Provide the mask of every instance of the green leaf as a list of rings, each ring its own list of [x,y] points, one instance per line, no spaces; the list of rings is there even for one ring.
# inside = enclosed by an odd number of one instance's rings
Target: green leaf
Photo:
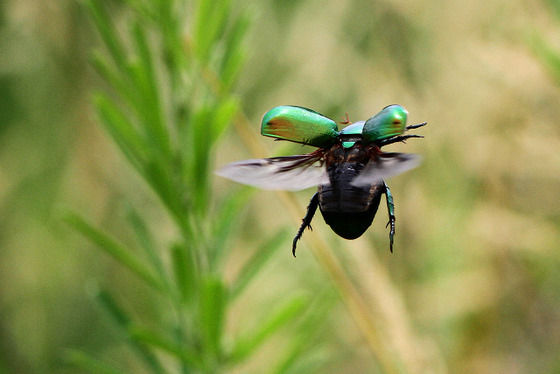
[[[141,0],[124,0],[125,3],[138,14],[138,18],[145,20],[149,20],[152,22],[157,22],[157,11],[153,6],[150,2],[146,2]],[[167,1],[162,3],[168,3]]]
[[[224,66],[222,73],[222,90],[229,91],[235,82],[243,66],[245,59],[245,52],[242,50],[233,52],[231,56],[229,56],[227,65]]]
[[[161,164],[152,159],[145,162],[145,176],[147,181],[169,210],[174,214],[182,216],[181,207],[176,205],[178,195],[177,195],[170,176],[167,170],[163,168]]]
[[[197,286],[197,272],[192,253],[190,253],[184,245],[176,244],[171,247],[171,255],[173,268],[176,282],[183,301],[186,302],[190,301]]]
[[[212,245],[210,245],[209,258],[210,269],[215,270],[220,266],[224,259],[224,252],[227,248],[226,241],[230,233],[239,227],[241,220],[237,219],[241,210],[245,205],[252,194],[255,191],[251,189],[240,189],[229,194],[223,199],[220,207],[214,215],[214,219],[211,236],[212,240]]]
[[[244,39],[250,23],[250,18],[248,12],[243,12],[234,22],[232,29],[230,31],[224,44],[225,50],[221,63],[220,70],[220,77],[223,83],[224,88],[227,89],[233,84],[244,61],[244,55],[242,47],[242,43]]]
[[[131,251],[111,237],[97,229],[81,217],[76,214],[70,213],[65,218],[66,222],[72,226],[83,235],[105,252],[114,258],[122,265],[131,271],[141,279],[151,286],[158,290],[162,290],[164,285],[153,275],[146,265],[141,262]]]
[[[94,374],[125,374],[125,372],[99,360],[88,354],[84,352],[77,350],[70,349],[64,352],[62,357],[63,361],[67,364],[78,368],[83,372],[88,372]]]
[[[128,339],[128,342],[132,349],[147,365],[154,373],[161,374],[165,373],[165,371],[158,359],[144,344],[134,339],[132,332],[132,320],[125,310],[119,306],[115,299],[106,290],[100,290],[95,296],[99,303],[125,335]]]
[[[162,350],[181,360],[191,366],[200,369],[203,367],[198,352],[189,352],[190,347],[182,346],[177,342],[161,334],[142,327],[137,326],[130,329],[131,335],[135,340]]]
[[[199,316],[200,324],[205,350],[212,360],[216,360],[220,359],[222,353],[221,348],[221,340],[225,316],[225,310],[227,302],[227,297],[225,288],[223,282],[217,277],[211,275],[203,280],[201,287]]]
[[[97,29],[101,36],[115,64],[121,72],[125,72],[126,62],[126,56],[125,58],[126,51],[121,42],[118,36],[115,28],[108,13],[103,5],[100,4],[104,2],[93,0],[86,0],[85,3],[91,14]]]
[[[128,328],[131,322],[131,319],[125,311],[119,306],[115,300],[108,291],[104,290],[95,289],[93,295],[99,304],[111,318],[123,331],[127,331]]]
[[[150,160],[145,164],[144,177],[154,191],[163,203],[165,207],[173,218],[184,235],[192,241],[196,241],[197,235],[192,229],[188,216],[189,207],[185,203],[186,197],[186,193],[179,193],[174,180],[170,174],[170,170],[163,168],[162,164]]]
[[[212,123],[212,133],[210,139],[210,144],[214,144],[221,136],[231,123],[233,119],[239,108],[239,104],[237,100],[233,97],[229,97],[221,101],[217,106],[214,112]]]
[[[144,173],[143,167],[143,163],[146,158],[145,150],[146,146],[144,140],[124,113],[110,100],[103,94],[99,94],[94,99],[101,120],[107,130],[131,164],[142,174]]]
[[[225,29],[227,24],[231,0],[220,0],[210,1],[200,0],[196,15],[194,38],[195,46],[199,60],[206,64],[214,47],[218,44],[218,40]]]
[[[139,54],[139,58],[135,60],[134,68],[132,70],[134,80],[142,94],[143,100],[141,108],[144,118],[145,128],[149,131],[148,136],[154,142],[155,148],[161,152],[167,162],[171,160],[171,150],[169,140],[169,134],[164,121],[161,105],[161,101],[158,88],[158,80],[155,71],[152,53],[148,44],[143,28],[136,22],[131,29],[132,37],[135,43],[135,50]]]
[[[288,323],[294,321],[301,313],[308,301],[308,297],[299,296],[295,296],[274,312],[266,320],[259,323],[257,329],[253,332],[244,337],[238,339],[230,356],[231,362],[240,362],[248,357],[263,343],[273,334]]]
[[[242,268],[232,285],[230,295],[230,300],[233,300],[241,294],[276,251],[285,243],[286,234],[286,230],[280,230],[273,236],[257,249],[249,261]]]
[[[154,244],[154,240],[143,219],[131,205],[128,205],[127,214],[127,218],[133,229],[136,235],[137,241],[144,250],[145,253],[152,266],[162,280],[167,280],[167,275],[163,264]]]
[[[113,68],[105,55],[98,52],[94,52],[91,59],[92,64],[97,72],[106,82],[109,85],[114,89],[123,102],[131,108],[133,108],[138,105],[138,96],[133,88],[132,88],[130,83],[122,73],[120,74]]]
[[[178,88],[184,89],[184,81],[180,81],[180,75],[187,71],[193,61],[192,51],[186,47],[186,40],[184,36],[184,20],[189,18],[187,14],[190,10],[185,2],[180,3],[178,7],[176,1],[159,1],[159,8],[155,10],[158,17],[158,24],[161,34],[161,40],[163,41],[162,50],[164,56],[163,61],[168,71],[168,75],[172,89],[175,93]]]
[[[286,373],[296,364],[301,353],[307,345],[307,342],[300,339],[295,340],[297,341],[292,341],[284,355],[274,368],[270,373],[275,374],[281,374]]]
[[[202,214],[208,205],[209,183],[208,184],[209,168],[209,158],[211,133],[213,107],[204,106],[197,111],[191,123],[192,127],[192,161],[190,165],[191,169],[191,187],[195,193],[193,200],[195,211]]]

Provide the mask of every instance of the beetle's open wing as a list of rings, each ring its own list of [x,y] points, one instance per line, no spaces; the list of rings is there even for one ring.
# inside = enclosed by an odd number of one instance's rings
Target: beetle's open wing
[[[387,178],[402,173],[419,165],[421,159],[420,156],[414,154],[396,153],[382,153],[378,158],[370,161],[360,173],[350,184],[357,187],[366,186],[378,183]]]
[[[314,154],[258,159],[252,159],[231,163],[217,171],[216,174],[234,181],[268,190],[287,190],[294,191],[301,190],[321,184],[328,184],[329,180],[324,166],[321,161],[321,155]]]

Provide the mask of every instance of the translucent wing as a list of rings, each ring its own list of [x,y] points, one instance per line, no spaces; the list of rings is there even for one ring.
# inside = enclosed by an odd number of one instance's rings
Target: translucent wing
[[[376,160],[371,160],[355,179],[350,184],[357,187],[366,186],[378,183],[387,178],[402,173],[418,166],[421,160],[420,156],[414,154],[394,153],[383,153]]]
[[[234,181],[268,190],[287,190],[294,191],[301,190],[321,184],[328,184],[329,182],[325,167],[320,162],[320,157],[313,154],[304,155],[259,159],[252,159],[231,163],[216,172],[217,175],[230,179]]]

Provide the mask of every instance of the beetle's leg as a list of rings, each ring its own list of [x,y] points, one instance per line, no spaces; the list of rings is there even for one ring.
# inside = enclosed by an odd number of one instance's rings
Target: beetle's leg
[[[316,192],[311,199],[309,204],[307,208],[307,212],[305,216],[302,221],[302,224],[293,240],[292,253],[295,258],[296,256],[295,254],[296,250],[297,242],[301,237],[306,227],[312,230],[311,223],[314,215],[319,204],[319,194],[320,193]]]
[[[427,122],[425,122],[421,123],[412,125],[406,126],[406,130],[416,129],[417,128],[427,125]]]
[[[389,188],[385,182],[383,182],[385,191],[388,212],[389,218],[389,220],[386,226],[390,226],[391,227],[390,232],[390,248],[391,254],[393,251],[393,242],[395,231],[395,224],[396,218],[394,214],[394,206],[393,197],[391,193]]]
[[[425,138],[423,137],[425,136],[409,134],[411,135],[407,135],[399,136],[380,141],[378,144],[380,146],[384,146],[390,144],[392,144],[398,142],[405,142],[407,139],[412,138]]]

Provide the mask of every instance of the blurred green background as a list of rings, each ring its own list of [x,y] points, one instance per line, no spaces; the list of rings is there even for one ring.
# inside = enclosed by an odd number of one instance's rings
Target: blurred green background
[[[229,196],[248,195],[231,221],[233,231],[223,245],[229,254],[223,265],[213,270],[227,288],[239,274],[250,254],[271,236],[280,247],[252,280],[242,298],[226,308],[222,344],[225,351],[289,295],[303,295],[305,302],[296,308],[306,320],[282,325],[246,359],[238,362],[221,353],[196,370],[172,363],[182,356],[158,343],[118,329],[99,305],[99,289],[107,289],[136,322],[157,330],[171,319],[165,299],[63,221],[69,210],[126,243],[133,239],[125,218],[129,204],[140,212],[167,267],[170,256],[164,253],[182,234],[145,179],[133,169],[101,124],[91,101],[94,91],[111,92],[112,87],[95,72],[90,61],[94,51],[106,51],[86,5],[76,1],[5,0],[0,3],[0,373],[119,372],[100,364],[107,362],[125,372],[157,372],[157,366],[144,365],[134,351],[137,338],[163,366],[160,372],[443,373],[560,373],[560,126],[560,1],[380,1],[348,0],[335,2],[266,0],[246,5],[234,0],[225,17],[246,14],[250,24],[242,40],[244,61],[230,90],[239,113],[228,122],[242,123],[225,130],[216,146],[208,144],[210,169],[244,158],[303,153],[301,147],[243,135],[238,129],[249,121],[248,132],[258,135],[261,114],[276,105],[291,104],[312,108],[340,122],[347,111],[351,121],[366,119],[386,105],[397,102],[409,109],[409,122],[430,122],[419,132],[427,138],[390,146],[390,150],[422,154],[422,166],[389,181],[396,203],[397,229],[394,255],[389,253],[385,205],[365,236],[353,242],[337,238],[317,215],[313,225],[355,290],[350,293],[318,256],[313,256],[307,231],[293,260],[289,247],[312,191],[297,192],[301,216],[292,215],[276,193],[251,190],[210,176],[210,184],[219,205]],[[150,47],[158,50],[157,21],[142,23],[143,11],[166,1],[114,1],[105,4],[119,34],[127,31],[127,20],[136,16],[148,31]],[[191,38],[190,27],[205,3],[186,3],[185,17],[180,19],[178,40]],[[201,52],[195,47],[184,63],[188,71]],[[369,340],[358,314],[374,324]],[[164,71],[168,57],[163,51],[154,70]],[[195,338],[187,352],[205,352]],[[260,154],[251,153],[247,141],[267,150]],[[180,305],[180,312],[190,321],[190,305]],[[186,191],[198,178],[195,171],[185,185]],[[179,107],[191,91],[173,99]],[[215,220],[213,213],[189,216]],[[200,328],[195,317],[186,330]],[[227,49],[227,37],[214,56]],[[295,341],[302,343],[282,359]],[[362,309],[351,306],[355,298],[362,302]],[[188,41],[176,43],[188,50]]]

